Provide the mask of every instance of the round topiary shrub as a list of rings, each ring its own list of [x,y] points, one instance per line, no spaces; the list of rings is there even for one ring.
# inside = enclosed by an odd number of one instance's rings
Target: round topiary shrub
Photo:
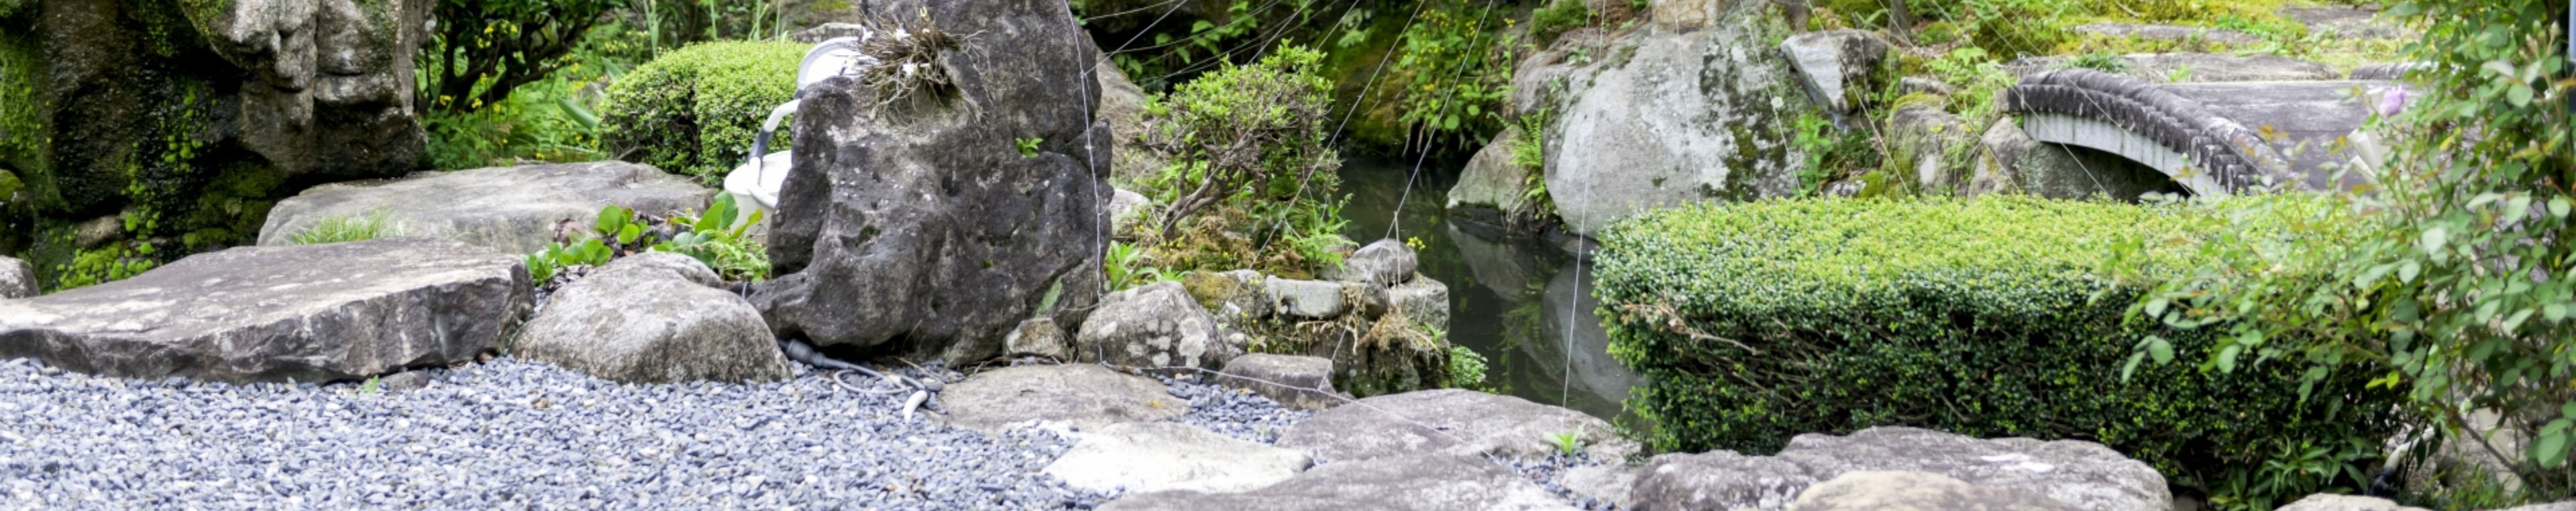
[[[760,123],[773,107],[793,98],[796,67],[809,46],[790,42],[719,42],[694,45],[664,54],[640,67],[608,87],[601,112],[600,145],[609,158],[648,164],[667,171],[695,176],[711,184],[721,179],[724,172],[744,162]],[[791,137],[782,136],[772,139],[779,151]]]

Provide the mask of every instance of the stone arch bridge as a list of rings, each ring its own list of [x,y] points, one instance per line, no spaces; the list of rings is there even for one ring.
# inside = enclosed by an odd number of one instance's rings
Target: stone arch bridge
[[[2397,90],[2394,82],[2378,80],[2194,83],[2159,83],[2087,69],[2062,69],[2030,75],[2000,93],[1998,108],[2021,119],[2025,131],[2035,140],[2102,151],[2136,161],[2165,174],[2196,196],[2217,196],[2270,189],[2275,183],[2302,190],[2346,189],[2365,182],[2385,153],[2370,135],[2360,131],[2386,92]],[[2336,178],[2346,168],[2357,172]]]

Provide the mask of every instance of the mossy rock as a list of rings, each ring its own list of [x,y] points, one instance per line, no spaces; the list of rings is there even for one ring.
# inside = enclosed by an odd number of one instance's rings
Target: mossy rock
[[[745,161],[760,124],[774,107],[793,98],[796,67],[809,46],[791,42],[719,42],[694,45],[674,51],[643,65],[608,88],[601,111],[601,144],[611,158],[648,164],[675,173],[694,176],[713,184],[727,171]],[[790,136],[776,136],[771,150],[785,150]]]

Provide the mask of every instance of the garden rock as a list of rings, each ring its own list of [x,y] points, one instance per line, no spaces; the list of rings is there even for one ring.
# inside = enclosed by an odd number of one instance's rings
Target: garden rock
[[[1220,324],[1242,326],[1250,320],[1270,317],[1274,308],[1274,301],[1266,290],[1265,277],[1249,269],[1220,272],[1192,271],[1182,275],[1182,284],[1199,304],[1217,317]]]
[[[1334,462],[1354,461],[1416,453],[1488,454],[1518,458],[1537,458],[1559,453],[1552,435],[1573,434],[1581,452],[1596,460],[1619,460],[1638,451],[1638,445],[1621,437],[1607,421],[1572,410],[1534,403],[1520,398],[1459,389],[1438,389],[1364,398],[1354,406],[1343,406],[1321,412],[1289,429],[1279,439],[1276,445],[1312,451],[1319,459]]]
[[[1109,124],[1093,118],[1100,90],[1080,85],[1101,54],[1062,3],[973,0],[941,1],[893,0],[870,6],[878,12],[920,13],[943,32],[964,37],[962,47],[947,51],[934,71],[951,80],[900,97],[847,76],[830,78],[805,91],[794,127],[794,170],[784,184],[767,246],[777,278],[755,289],[753,299],[778,335],[809,339],[817,345],[941,360],[955,367],[997,356],[1009,331],[1037,313],[1049,289],[1065,289],[1049,314],[1061,325],[1078,327],[1098,296],[1081,290],[1100,289],[1102,242],[1112,188],[1104,181],[1111,165]],[[1037,141],[1031,155],[1022,155],[1017,146],[1029,138]]]
[[[1113,137],[1110,145],[1121,148],[1139,148],[1146,129],[1144,114],[1145,92],[1104,54],[1093,68],[1100,93],[1100,103],[1096,113],[1098,119],[1106,121]],[[1118,150],[1115,155],[1111,176],[1118,182],[1132,186],[1160,173],[1166,166],[1161,156],[1152,151],[1142,150]]]
[[[1951,85],[1936,78],[1920,76],[1909,76],[1900,79],[1899,86],[1901,94],[1923,94],[1939,96],[1949,96],[1957,93],[1956,87]]]
[[[1580,466],[1567,469],[1556,481],[1572,494],[1616,505],[1625,508],[1630,506],[1632,493],[1643,468],[1625,466],[1621,460],[1605,460],[1605,464]]]
[[[1242,353],[1243,347],[1227,343],[1218,331],[1215,319],[1192,300],[1181,284],[1163,282],[1109,294],[1082,325],[1074,337],[1075,359],[1084,362],[1106,362],[1114,365],[1145,368],[1173,366],[1219,369],[1229,360]]]
[[[2179,188],[2170,178],[2138,163],[2097,151],[2079,151],[2033,139],[2010,119],[2000,119],[1979,138],[1984,154],[1977,160],[1967,186],[1971,195],[2005,192],[2018,192],[2059,199],[2079,199],[2101,194],[2115,199],[2132,200],[2147,192]]]
[[[1810,105],[1799,92],[1798,76],[1778,54],[1773,42],[1784,36],[1767,14],[1772,6],[1763,2],[1729,2],[1710,27],[1689,33],[1635,30],[1598,48],[1584,47],[1590,61],[1567,60],[1570,46],[1594,44],[1582,37],[1560,36],[1555,48],[1535,54],[1515,69],[1513,106],[1516,112],[1555,111],[1554,125],[1545,131],[1545,184],[1568,231],[1591,236],[1612,221],[1650,208],[1710,200],[1745,200],[1796,195],[1800,184],[1795,171],[1805,159],[1794,145],[1789,121]]]
[[[1520,144],[1542,143],[1522,133],[1517,127],[1508,127],[1472,156],[1462,171],[1458,181],[1447,193],[1445,207],[1453,217],[1473,218],[1490,223],[1501,224],[1503,217],[1522,211],[1525,206],[1525,188],[1531,169],[1514,164],[1514,148]]]
[[[1434,327],[1444,331],[1449,330],[1450,312],[1449,303],[1450,293],[1447,285],[1427,277],[1422,277],[1387,290],[1394,308],[1417,323]]]
[[[2116,38],[2129,38],[2164,41],[2197,40],[2213,43],[2230,44],[2249,44],[2261,40],[2247,33],[2231,30],[2191,26],[2155,24],[2109,23],[2093,23],[2073,26],[2069,29],[2077,34]]]
[[[1192,509],[1220,509],[1232,511],[1344,511],[1358,509],[1397,511],[1497,511],[1572,510],[1570,506],[1510,469],[1477,456],[1427,453],[1320,465],[1286,481],[1254,491],[1238,493],[1210,493],[1191,491],[1134,493],[1098,508],[1104,511]]]
[[[1449,383],[1449,346],[1428,334],[1411,319],[1397,313],[1383,316],[1373,321],[1346,318],[1338,320],[1302,321],[1291,324],[1283,334],[1271,340],[1270,352],[1331,358],[1335,372],[1332,377],[1337,390],[1364,396],[1370,396],[1444,386]]]
[[[177,376],[216,381],[324,381],[357,379],[404,369],[466,362],[496,347],[532,307],[530,283],[517,257],[458,242],[418,238],[397,238],[317,246],[237,248],[191,256],[127,279],[26,299],[0,301],[0,357],[35,357],[57,367],[85,373],[142,378]]]
[[[666,252],[648,252],[619,259],[560,289],[517,336],[513,355],[577,370],[607,380],[632,383],[665,383],[703,380],[731,382],[782,380],[791,376],[788,362],[755,309],[741,297],[726,290],[714,272],[689,256]]]
[[[1954,160],[1948,156],[1954,151],[1968,151],[1979,139],[1973,127],[1958,117],[1933,106],[1921,105],[1900,106],[1892,113],[1889,122],[1893,137],[1892,150],[1904,152],[1913,160],[1912,177],[1923,190],[1935,191],[1947,188],[1964,188],[1968,183],[1972,168],[1964,157]]]
[[[2422,508],[2402,506],[2388,499],[2376,497],[2326,494],[2314,494],[2276,509],[2276,511],[2429,511]]]
[[[0,299],[26,298],[36,296],[40,290],[33,268],[25,261],[10,257],[0,256]]]
[[[1901,471],[1865,471],[1848,473],[1809,488],[1801,494],[1791,509],[1801,511],[2077,511],[2082,509],[2023,490],[1981,487],[1937,474]]]
[[[949,413],[946,420],[955,425],[990,433],[1036,421],[1052,422],[1087,430],[1117,423],[1162,421],[1182,415],[1190,409],[1188,401],[1172,396],[1166,387],[1150,378],[1118,373],[1094,364],[1017,366],[981,372],[948,386],[939,399]]]
[[[2085,509],[2112,511],[2142,511],[2170,509],[2172,501],[2163,477],[2145,463],[2129,459],[2101,444],[2078,441],[2042,441],[2023,438],[1984,440],[1939,431],[1900,427],[1874,427],[1843,436],[1806,434],[1797,436],[1774,457],[1803,466],[1809,474],[1823,480],[1858,471],[1893,470],[1932,472],[1987,487],[2027,490]]]
[[[1329,409],[1345,402],[1348,398],[1336,390],[1332,382],[1333,364],[1330,359],[1320,357],[1254,353],[1237,357],[1228,362],[1213,382],[1232,388],[1245,389],[1289,407],[1317,411]]]
[[[2126,76],[2154,83],[2182,82],[2187,83],[2336,80],[2344,75],[2321,63],[2276,55],[2240,55],[2213,53],[2165,53],[2161,54],[2133,54],[2120,57],[2128,69]],[[2024,78],[2038,73],[2066,67],[2068,57],[2036,56],[2017,59],[2005,65],[2007,71]]]
[[[1051,318],[1036,318],[1024,321],[1005,338],[1005,357],[1037,356],[1058,360],[1071,360],[1068,336]]]
[[[426,371],[407,371],[381,377],[378,383],[379,389],[388,392],[397,392],[424,389],[432,383],[432,379]]]
[[[1111,233],[1115,236],[1127,236],[1133,226],[1149,221],[1153,205],[1150,199],[1138,193],[1124,189],[1115,189],[1108,208],[1112,221]]]
[[[1274,277],[1263,279],[1262,283],[1278,314],[1291,317],[1310,319],[1330,319],[1337,318],[1351,310],[1344,300],[1343,285],[1335,282],[1313,281]]]
[[[1105,492],[1123,489],[1128,492],[1191,491],[1224,493],[1255,490],[1285,481],[1314,464],[1304,453],[1220,435],[1194,426],[1171,422],[1113,424],[1081,433],[1081,440],[1043,471],[1075,488]]]
[[[472,170],[420,172],[401,179],[322,185],[277,203],[260,231],[260,245],[291,245],[295,236],[328,218],[360,218],[379,213],[403,235],[448,238],[513,254],[537,252],[556,240],[558,223],[570,219],[585,233],[605,206],[614,205],[651,215],[704,210],[713,191],[683,178],[644,165],[615,161],[485,168]]]
[[[1331,279],[1343,282],[1360,283],[1382,288],[1407,282],[1413,279],[1418,263],[1416,253],[1402,241],[1394,239],[1382,239],[1364,246],[1345,258],[1342,266],[1334,270]]]
[[[2375,39],[2400,39],[2413,37],[2412,33],[2401,25],[2379,18],[2380,10],[2376,8],[2357,6],[2328,6],[2324,7],[2285,7],[2278,13],[2282,16],[2309,26],[2311,33],[2342,39],[2358,38]]]
[[[1808,91],[1816,101],[1837,115],[1850,115],[1860,107],[1859,96],[1875,93],[1884,79],[1881,73],[1890,45],[1874,33],[1851,28],[1798,34],[1780,42],[1780,49],[1799,72]]]
[[[1628,504],[1640,510],[1759,509],[1774,510],[1787,509],[1800,492],[1818,481],[1803,468],[1778,458],[1744,456],[1731,451],[1715,451],[1701,454],[1668,454],[1655,457],[1645,468],[1630,493]]]

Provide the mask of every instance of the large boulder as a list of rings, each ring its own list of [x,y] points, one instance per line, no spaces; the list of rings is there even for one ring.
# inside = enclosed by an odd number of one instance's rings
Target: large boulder
[[[1402,241],[1390,238],[1375,241],[1355,251],[1344,259],[1343,265],[1330,269],[1329,278],[1340,282],[1360,283],[1382,288],[1413,281],[1418,264],[1416,253]]]
[[[446,172],[419,172],[401,179],[333,184],[315,187],[275,205],[259,235],[260,245],[291,245],[295,236],[325,219],[366,217],[378,213],[405,235],[449,238],[510,253],[529,253],[545,249],[556,237],[558,222],[571,219],[585,232],[605,206],[616,205],[642,213],[658,215],[704,209],[713,191],[649,166],[616,161],[487,168]]]
[[[834,77],[806,90],[795,124],[794,171],[783,185],[768,249],[777,278],[755,290],[754,300],[779,335],[809,339],[818,345],[942,360],[956,366],[999,355],[1005,335],[1024,320],[1045,313],[1072,327],[1097,299],[1112,187],[1104,181],[1111,164],[1109,124],[1093,120],[1100,91],[1079,84],[1099,52],[1061,3],[978,0],[929,2],[897,0],[871,5],[879,12],[922,12],[937,29],[962,38],[929,72],[945,77],[949,85],[927,85],[899,98],[850,76]],[[1035,139],[1030,155],[1018,151],[1020,141]],[[1038,310],[1046,297],[1058,297],[1050,311]]]
[[[1085,362],[1101,362],[1130,367],[1194,367],[1212,370],[1222,368],[1227,361],[1242,353],[1243,347],[1230,344],[1219,333],[1215,319],[1195,302],[1179,283],[1163,282],[1109,294],[1081,325],[1074,338],[1074,359]]]
[[[1809,434],[1798,436],[1772,457],[1750,457],[1727,451],[1656,456],[1631,495],[1638,509],[1729,509],[1740,507],[1775,509],[1818,483],[1860,472],[1903,471],[1935,474],[1979,487],[2032,493],[2080,509],[2107,511],[2160,511],[2172,508],[2172,498],[2161,475],[2143,463],[2125,457],[2103,445],[2078,441],[2043,441],[2021,438],[1983,440],[1949,433],[1905,427],[1875,427],[1844,436]]]
[[[1831,112],[1841,115],[1852,115],[1863,104],[1862,97],[1876,92],[1887,78],[1883,68],[1892,46],[1874,33],[1856,29],[1839,29],[1793,35],[1780,43],[1780,49],[1799,73],[1806,90],[1817,102]]]
[[[1292,427],[1278,439],[1277,446],[1309,450],[1322,460],[1337,462],[1363,460],[1412,453],[1442,452],[1471,455],[1486,454],[1519,458],[1538,458],[1559,454],[1558,435],[1572,435],[1580,452],[1600,461],[1618,461],[1639,451],[1638,445],[1619,436],[1611,424],[1601,419],[1572,410],[1534,403],[1520,398],[1459,389],[1439,389],[1373,397],[1316,414]]]
[[[2388,499],[2376,497],[2327,494],[2314,494],[2276,509],[2276,511],[2430,511],[2422,508],[2400,505]]]
[[[1545,135],[1545,184],[1568,230],[1588,236],[1619,218],[1651,208],[1713,199],[1742,200],[1795,195],[1800,185],[1796,172],[1805,159],[1793,143],[1790,121],[1811,105],[1799,91],[1798,75],[1771,45],[1780,38],[1766,2],[1729,2],[1707,29],[1688,32],[1634,30],[1598,50],[1584,51],[1593,61],[1566,60],[1569,52],[1552,50],[1534,55],[1515,71],[1513,108],[1518,112],[1555,111],[1555,125]],[[1588,44],[1571,35],[1560,38],[1556,46]]]
[[[607,380],[640,383],[660,383],[705,380],[731,382],[781,380],[791,375],[786,359],[755,309],[739,296],[724,289],[724,281],[698,260],[670,252],[650,252],[621,258],[556,291],[544,309],[529,320],[513,343],[513,355],[567,367]]]
[[[33,243],[26,253],[43,273],[73,261],[75,248],[58,241],[78,220],[127,213],[155,221],[126,224],[118,238],[170,250],[228,246],[254,237],[269,204],[315,183],[399,175],[416,168],[427,141],[414,103],[414,54],[424,41],[431,0],[246,0],[211,2],[150,2],[135,0],[15,0],[0,11],[0,123],[0,174],[22,182],[25,200],[0,200],[0,230],[35,236],[0,235],[0,244]],[[160,239],[185,235],[187,242]]]
[[[1164,385],[1149,378],[1117,373],[1094,364],[1017,366],[982,372],[947,387],[940,399],[949,413],[947,420],[959,426],[989,432],[1037,421],[1052,422],[1083,429],[1095,428],[1123,422],[1155,422],[1180,416],[1190,408],[1187,400],[1174,397]]]
[[[1348,401],[1348,397],[1335,390],[1332,382],[1333,366],[1331,359],[1319,357],[1254,353],[1237,357],[1228,362],[1213,381],[1231,388],[1245,389],[1289,407],[1310,410],[1326,410]]]
[[[1910,175],[1893,177],[1912,179],[1921,189],[1929,191],[1966,189],[1973,168],[1970,156],[1979,140],[1978,132],[1961,118],[1935,107],[1927,105],[1904,105],[1896,108],[1888,120],[1891,149],[1901,157],[1911,159]]]
[[[516,327],[532,305],[530,282],[517,257],[454,241],[418,238],[398,238],[314,246],[237,248],[192,256],[128,279],[29,299],[0,301],[0,357],[34,357],[61,368],[87,373],[148,378],[179,376],[218,381],[323,381],[357,379],[413,367],[442,366],[466,361],[498,347],[503,336]]]
[[[25,261],[10,257],[0,256],[0,299],[26,298],[36,296],[40,290],[33,268]]]
[[[1514,164],[1515,148],[1522,144],[1542,143],[1533,135],[1524,134],[1516,127],[1511,127],[1499,134],[1468,161],[1457,182],[1448,190],[1445,206],[1453,216],[1463,216],[1497,224],[1510,215],[1523,212],[1527,199],[1525,190],[1533,169]]]
[[[1415,322],[1439,328],[1446,332],[1450,327],[1450,293],[1446,284],[1426,277],[1392,287],[1388,291],[1393,308]]]
[[[1797,511],[2077,511],[2084,509],[2022,490],[1978,486],[1937,474],[1901,471],[1865,471],[1848,473],[1812,487],[1802,493],[1792,507]]]
[[[2148,192],[2177,192],[2183,189],[2171,178],[2149,167],[2108,153],[2041,142],[2033,138],[2011,119],[2000,119],[1980,137],[1981,155],[1975,162],[1968,186],[1969,195],[2014,192],[2061,199],[2081,199],[2099,195],[2118,200],[2133,200]]]
[[[1284,482],[1253,491],[1237,493],[1211,493],[1185,490],[1131,494],[1098,508],[1104,511],[1193,509],[1220,509],[1232,511],[1344,511],[1358,509],[1397,511],[1497,511],[1572,510],[1571,506],[1503,465],[1474,455],[1426,453],[1320,465]]]
[[[1081,434],[1081,441],[1043,470],[1074,488],[1105,492],[1123,489],[1130,493],[1182,490],[1210,492],[1234,492],[1254,490],[1285,481],[1314,464],[1308,454],[1228,437],[1194,426],[1170,422],[1113,424]]]

